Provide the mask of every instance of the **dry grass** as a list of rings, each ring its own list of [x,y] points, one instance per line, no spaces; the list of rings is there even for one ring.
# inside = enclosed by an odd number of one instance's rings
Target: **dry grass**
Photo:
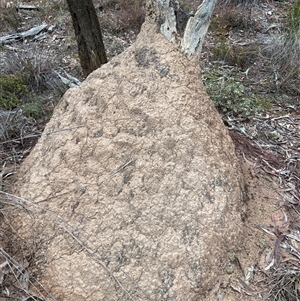
[[[139,32],[140,28],[144,21],[145,16],[145,12],[144,8],[145,0],[132,0],[116,1],[104,0],[102,4],[103,4],[103,11],[100,15],[100,19],[101,27],[106,31],[116,34],[125,33],[123,32],[130,31]]]
[[[294,95],[299,95],[300,91],[299,81],[300,83],[300,0],[298,0],[293,3],[288,12],[287,21],[283,30],[273,37],[271,44],[265,48],[265,52],[270,59],[268,60],[271,71],[273,75],[275,86],[279,89]]]
[[[227,6],[252,6],[258,3],[260,1],[256,0],[220,0],[219,3],[219,4]]]
[[[265,57],[269,65],[270,70],[273,79],[274,85],[276,89],[294,95],[299,95],[300,91],[299,80],[300,82],[300,37],[291,36],[286,34],[279,34],[273,38],[272,43],[264,49]]]
[[[13,209],[21,210],[27,212],[28,215],[32,217],[32,213],[26,201],[13,195],[0,191],[0,221],[1,229],[0,238],[1,242],[0,247],[0,296],[5,300],[9,300],[22,301],[26,300],[39,301],[57,301],[44,287],[38,280],[37,275],[37,271],[35,253],[35,245],[34,236],[32,241],[26,241],[16,234],[15,226],[10,223],[10,216]]]
[[[300,293],[300,270],[292,266],[282,264],[271,272],[268,273],[265,279],[265,285],[267,292],[267,296],[269,300],[278,301],[298,301]]]
[[[21,19],[16,10],[15,7],[10,7],[6,8],[6,7],[1,8],[0,6],[0,32],[17,31],[20,26],[21,22]]]
[[[51,57],[42,54],[39,49],[39,45],[37,44],[35,45],[30,45],[30,47],[22,44],[22,47],[15,48],[11,51],[7,52],[3,69],[3,73],[8,74],[13,74],[20,73],[28,79],[28,82],[27,82],[29,90],[38,94],[44,93],[50,86],[52,90],[56,85],[58,90],[61,88],[58,79],[53,77],[53,69],[55,66],[53,61]]]

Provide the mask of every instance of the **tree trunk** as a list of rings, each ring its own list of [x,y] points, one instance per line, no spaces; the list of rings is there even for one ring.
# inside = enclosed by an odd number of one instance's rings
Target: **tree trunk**
[[[79,0],[66,0],[70,11],[77,40],[78,49],[80,60],[84,75],[86,76],[99,67],[107,62],[107,59],[103,42],[101,30],[98,19],[92,0],[87,0],[83,1]]]
[[[181,41],[182,51],[189,57],[195,53],[199,56],[201,52],[204,39],[210,23],[210,19],[217,1],[218,0],[203,0],[202,4],[198,7],[197,11],[193,17],[190,17],[185,28],[183,39],[178,39],[178,35],[177,28],[181,26],[179,23],[178,14],[181,11],[178,0],[147,0],[147,17],[153,20],[157,25],[162,33],[168,40],[176,42]]]
[[[199,55],[200,55],[205,36],[207,32],[210,23],[210,19],[217,1],[218,0],[203,0],[202,4],[198,8],[195,16],[190,18],[185,29],[184,36],[182,42],[182,49],[188,57],[192,55],[195,51]]]

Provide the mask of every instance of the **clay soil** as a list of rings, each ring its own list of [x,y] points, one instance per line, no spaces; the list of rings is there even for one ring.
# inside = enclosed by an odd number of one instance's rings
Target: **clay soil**
[[[244,242],[238,254],[231,254],[227,275],[219,282],[206,300],[258,300],[269,297],[273,301],[275,296],[269,296],[271,289],[270,281],[280,267],[287,270],[294,269],[300,271],[299,258],[300,204],[299,184],[300,178],[300,122],[299,95],[288,96],[285,103],[279,102],[263,112],[251,118],[234,118],[221,112],[224,122],[228,127],[236,148],[236,153],[240,161],[247,185],[247,211],[244,218]],[[60,11],[56,10],[53,14],[41,15],[35,11],[17,12],[22,21],[19,30],[28,29],[43,22],[56,26],[54,32],[48,32],[46,38],[38,42],[29,40],[0,48],[0,70],[4,69],[5,58],[13,51],[18,51],[24,46],[27,50],[38,48],[44,57],[54,57],[56,70],[62,68],[79,79],[83,79],[76,50],[76,44],[67,10]],[[12,175],[18,171],[18,167],[37,139],[32,139],[23,144],[17,143],[10,149],[4,148],[5,153],[1,166],[2,178],[7,188],[1,195],[1,220],[4,225],[10,208],[4,205],[11,202],[7,194],[14,183]],[[34,251],[30,254],[31,242],[19,243],[13,234],[14,225],[6,225],[1,234],[1,250],[8,250],[10,255],[17,261],[22,263],[25,270],[30,266],[37,266],[32,262]],[[111,25],[112,18],[101,22],[108,53],[111,57],[122,51],[134,41],[137,32],[129,28],[124,31],[114,32],[105,29],[105,24]],[[266,1],[252,16],[263,29],[271,24],[284,20],[284,3]],[[1,266],[0,271],[0,282],[3,289],[0,295],[0,301],[9,300],[5,287],[16,300],[20,297],[18,285],[26,283],[26,281],[13,282],[14,276]],[[216,67],[216,63],[211,54],[212,46],[216,38],[211,30],[204,45],[202,66],[203,70]],[[44,125],[40,119],[37,125],[26,128],[28,134],[40,135]],[[238,34],[242,40],[250,39],[242,31],[230,31],[229,37],[236,40]],[[1,37],[15,32],[14,28],[3,26],[0,33]],[[112,7],[99,13],[100,19],[105,13],[112,14]],[[31,278],[38,277],[38,270],[32,270]],[[0,21],[6,9],[3,5],[0,12]],[[253,32],[251,39],[256,39],[260,31]],[[13,154],[14,160],[9,159],[13,148],[18,151]],[[39,1],[28,1],[28,4],[39,5]],[[260,76],[259,68],[254,71]],[[47,91],[49,99],[52,93]],[[58,8],[61,1],[57,1]],[[294,293],[300,295],[299,290]]]

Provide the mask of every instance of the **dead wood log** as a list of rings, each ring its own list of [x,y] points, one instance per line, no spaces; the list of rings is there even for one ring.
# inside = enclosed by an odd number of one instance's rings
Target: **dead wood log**
[[[17,10],[39,10],[40,8],[38,6],[34,5],[27,5],[21,4],[17,6]]]
[[[65,76],[63,76],[58,72],[54,70],[54,74],[61,80],[63,84],[67,85],[72,88],[75,87],[79,86],[81,83],[81,81],[75,77],[74,77],[66,72],[63,68],[62,71],[64,72]]]
[[[32,28],[24,32],[18,33],[13,34],[2,37],[0,37],[0,45],[10,44],[18,41],[23,40],[26,38],[33,37],[40,33],[47,28],[48,25],[44,24]]]

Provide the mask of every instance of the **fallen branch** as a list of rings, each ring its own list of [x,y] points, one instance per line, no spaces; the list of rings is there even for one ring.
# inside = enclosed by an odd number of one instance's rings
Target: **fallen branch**
[[[66,72],[66,71],[62,69],[66,77],[63,76],[58,72],[54,70],[53,71],[59,78],[62,82],[63,84],[67,85],[71,88],[79,86],[81,83],[81,81],[75,77],[74,77]]]
[[[27,5],[21,4],[17,6],[17,10],[39,10],[39,7],[34,5]]]
[[[24,32],[8,35],[0,38],[0,45],[10,44],[16,42],[20,40],[24,40],[26,38],[33,37],[37,35],[45,29],[48,25],[44,24],[32,28]]]

